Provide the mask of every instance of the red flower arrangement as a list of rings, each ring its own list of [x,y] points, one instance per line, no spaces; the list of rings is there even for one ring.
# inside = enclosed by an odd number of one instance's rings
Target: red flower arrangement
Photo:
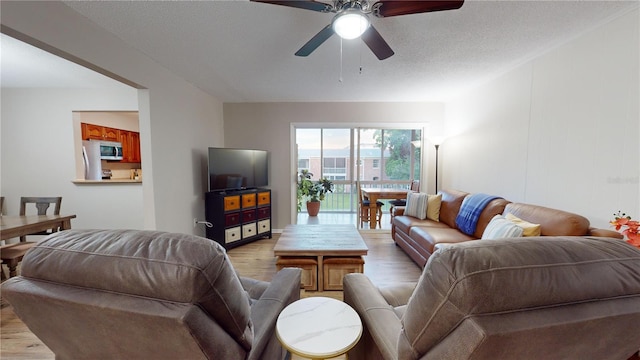
[[[614,216],[614,220],[610,221],[610,224],[614,226],[616,231],[620,231],[622,229],[621,233],[627,237],[627,242],[633,246],[640,247],[640,222],[636,220],[631,220],[631,216],[627,216],[624,212],[623,214],[619,210]]]

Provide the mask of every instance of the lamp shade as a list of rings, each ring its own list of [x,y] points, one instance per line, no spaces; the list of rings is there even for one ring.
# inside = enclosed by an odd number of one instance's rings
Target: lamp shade
[[[443,136],[432,136],[431,138],[430,136],[430,141],[435,145],[440,145],[445,141],[445,137]]]
[[[354,39],[359,37],[366,31],[370,24],[367,16],[356,9],[347,9],[333,18],[332,27],[334,32],[344,39]]]

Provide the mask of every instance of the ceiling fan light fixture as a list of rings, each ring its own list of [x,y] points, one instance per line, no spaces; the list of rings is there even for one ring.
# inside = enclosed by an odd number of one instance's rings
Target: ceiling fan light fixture
[[[354,39],[359,37],[366,31],[370,24],[368,17],[357,9],[348,9],[343,12],[335,16],[332,23],[332,27],[335,33],[344,39]]]

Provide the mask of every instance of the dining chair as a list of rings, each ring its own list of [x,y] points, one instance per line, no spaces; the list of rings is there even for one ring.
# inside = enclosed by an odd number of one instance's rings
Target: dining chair
[[[390,210],[390,214],[393,214],[394,207],[399,206],[406,206],[406,198],[402,199],[397,199],[389,201],[390,207],[389,212]],[[420,185],[420,181],[418,180],[412,180],[410,184],[410,190],[413,192],[419,192]],[[394,219],[392,215],[391,220]]]
[[[413,180],[410,186],[410,190],[414,191],[415,192],[419,192],[420,190],[420,181],[418,180]]]
[[[21,197],[20,202],[20,206],[19,215],[23,216],[27,215],[27,204],[34,204],[37,211],[37,215],[46,215],[48,210],[51,205],[54,205],[53,211],[53,215],[59,215],[62,199],[62,197]],[[48,235],[59,230],[56,228],[52,228],[52,229],[45,231],[32,234],[30,235]],[[23,236],[20,239],[21,242],[25,242],[27,237]]]
[[[9,270],[9,277],[13,277],[17,275],[17,267],[28,250],[35,246],[38,242],[26,241],[26,236],[20,236],[20,242],[0,246],[0,257],[3,264],[6,264]],[[27,204],[34,204],[37,211],[37,215],[45,215],[53,203],[53,215],[59,215],[61,205],[62,197],[21,197],[19,215],[23,216],[27,215]],[[57,227],[50,230],[29,234],[32,235],[48,235],[59,230]]]
[[[33,247],[38,243],[36,242],[17,242],[19,243],[14,243],[0,246],[0,255],[2,263],[8,266],[9,272],[9,277],[13,277],[17,275],[17,266],[22,260],[27,251]],[[3,275],[4,277],[4,270]]]
[[[362,228],[364,222],[370,222],[370,203],[369,199],[364,197],[361,187],[360,181],[357,181],[358,203],[358,216],[359,220],[360,228]],[[380,227],[381,225],[382,211],[382,207],[384,203],[380,201],[376,201],[377,209],[377,213],[373,221],[377,222]]]

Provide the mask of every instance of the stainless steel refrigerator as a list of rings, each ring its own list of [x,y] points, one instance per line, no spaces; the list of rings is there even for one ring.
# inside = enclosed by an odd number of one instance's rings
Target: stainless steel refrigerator
[[[83,141],[83,160],[85,172],[84,171],[85,180],[102,180],[102,167],[101,160],[100,141]]]

